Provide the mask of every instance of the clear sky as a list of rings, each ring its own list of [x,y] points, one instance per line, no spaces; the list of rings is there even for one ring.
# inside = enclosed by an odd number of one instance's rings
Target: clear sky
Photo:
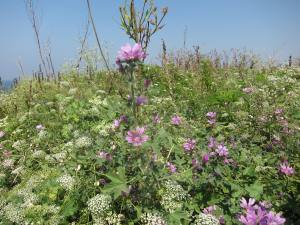
[[[265,57],[274,56],[279,59],[287,59],[288,55],[300,56],[300,0],[156,0],[158,6],[169,6],[169,13],[166,19],[166,26],[164,30],[157,34],[150,46],[150,54],[153,61],[160,50],[162,38],[166,40],[168,49],[177,49],[182,47],[185,27],[187,29],[187,46],[199,45],[204,53],[212,49],[223,50],[228,50],[232,48],[247,48]],[[51,43],[52,53],[56,69],[59,69],[64,62],[76,58],[79,46],[79,38],[83,33],[87,17],[86,0],[39,0],[38,9],[42,19],[40,28],[41,38],[44,43],[49,39]],[[39,62],[34,35],[26,13],[23,0],[0,0],[0,76],[9,79],[16,77],[20,74],[17,64],[18,58],[22,62],[25,72],[29,74],[36,69]],[[119,22],[118,6],[121,4],[122,0],[91,0],[96,25],[102,41],[108,47],[111,58],[114,58],[119,46],[129,41],[124,32],[120,29]],[[90,30],[89,44],[94,47],[96,42]]]

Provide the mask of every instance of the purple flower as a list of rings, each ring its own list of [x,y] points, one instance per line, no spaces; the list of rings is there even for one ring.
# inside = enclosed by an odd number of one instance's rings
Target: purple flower
[[[103,151],[99,151],[98,153],[97,151],[97,156],[102,159],[109,161],[113,160],[112,159],[112,156],[108,153]]]
[[[259,204],[255,204],[255,199],[250,198],[248,202],[243,198],[242,197],[240,206],[245,210],[244,215],[240,215],[238,219],[242,224],[247,225],[279,225],[284,224],[285,220],[285,219],[281,217],[281,214],[277,214],[271,211],[266,210],[270,207],[269,203],[268,205],[260,203]]]
[[[41,124],[40,124],[36,126],[36,128],[38,131],[43,130],[46,128]]]
[[[285,219],[280,216],[282,215],[278,213],[278,214],[275,213],[271,211],[272,212],[270,212],[266,215],[267,219],[267,224],[274,225],[280,225],[285,223]]]
[[[216,119],[217,113],[215,112],[209,112],[205,115],[208,117],[208,122],[210,125],[214,125],[216,123]]]
[[[137,96],[136,99],[136,105],[138,106],[143,105],[148,103],[148,100],[146,96]]]
[[[182,121],[181,117],[176,115],[171,118],[171,123],[174,125],[180,125]]]
[[[216,112],[209,112],[205,115],[210,119],[215,119],[217,114]]]
[[[243,197],[240,201],[240,206],[245,209],[248,210],[248,209],[252,209],[252,208],[255,203],[255,199],[249,198],[248,203],[247,200],[244,198]]]
[[[205,153],[207,154],[204,154],[202,158],[202,162],[205,164],[208,163],[208,162],[210,158],[210,153]]]
[[[115,119],[117,120],[114,120],[113,126],[115,129],[119,128],[121,123],[120,119]]]
[[[217,209],[215,205],[214,205],[207,207],[203,209],[203,213],[205,214],[209,214],[213,215],[216,210]]]
[[[162,121],[161,120],[158,114],[154,114],[153,117],[153,122],[154,124],[158,124]]]
[[[176,166],[170,162],[167,162],[166,165],[167,166],[170,173],[175,173],[177,170]]]
[[[148,136],[144,134],[145,130],[145,128],[143,127],[137,127],[136,130],[131,130],[127,132],[126,140],[131,144],[134,146],[140,146],[145,142],[148,140]]]
[[[215,148],[217,144],[216,139],[212,137],[210,137],[208,145],[208,148]]]
[[[127,123],[128,121],[128,119],[126,115],[121,115],[120,117],[120,121],[123,122]]]
[[[246,87],[242,89],[243,92],[247,94],[250,94],[254,92],[254,88],[250,87]]]
[[[192,139],[188,138],[190,139],[187,139],[185,143],[183,145],[184,150],[187,152],[191,152],[196,146],[196,140]]]
[[[129,63],[139,61],[143,61],[146,57],[146,55],[141,46],[141,44],[136,43],[132,48],[130,44],[126,44],[125,46],[121,47],[120,51],[119,51],[117,56],[116,63],[119,66],[121,66],[121,63]]]
[[[4,131],[0,131],[0,138],[4,137],[5,136],[5,132]]]
[[[290,175],[294,174],[294,169],[292,167],[291,168],[287,162],[283,162],[285,163],[280,164],[280,168],[279,171],[283,174],[287,175],[288,176],[292,176]]]
[[[227,147],[222,144],[221,144],[217,146],[216,152],[219,156],[224,157],[228,156],[229,153]]]

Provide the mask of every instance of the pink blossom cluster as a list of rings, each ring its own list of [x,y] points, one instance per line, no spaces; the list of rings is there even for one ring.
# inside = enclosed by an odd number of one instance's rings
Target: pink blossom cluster
[[[131,144],[136,147],[139,146],[140,146],[149,139],[148,135],[145,135],[145,128],[143,127],[138,127],[134,130],[131,130],[127,132],[127,134],[126,138],[127,142]]]
[[[247,201],[245,198],[242,198],[240,202],[240,206],[244,209],[244,213],[238,217],[238,220],[244,225],[280,225],[285,223],[285,219],[283,217],[282,218],[280,213],[276,213],[268,209],[272,206],[268,203],[264,202],[260,202],[256,205],[256,200],[251,198]]]
[[[214,125],[216,122],[217,113],[215,112],[208,112],[206,115],[208,119],[208,123],[211,125]]]
[[[217,157],[223,158],[225,164],[229,164],[234,162],[233,160],[228,158],[229,156],[229,152],[226,146],[222,143],[219,144],[216,140],[215,138],[211,137],[210,136],[208,144],[208,148],[212,150],[211,151],[203,155],[202,160],[202,161],[205,165],[210,159],[212,157],[219,156]]]
[[[293,175],[295,171],[294,172],[294,168],[290,167],[287,161],[284,161],[284,162],[280,164],[280,166],[279,171],[283,174],[287,176],[289,176]]]
[[[128,63],[128,64],[133,62],[142,61],[146,58],[146,55],[142,48],[141,44],[137,43],[133,46],[132,46],[129,44],[124,45],[119,51],[116,60],[116,64],[120,67],[122,67],[122,63]]]
[[[177,126],[181,124],[182,122],[182,118],[180,116],[176,115],[175,115],[171,118],[171,122],[173,125],[177,125]]]
[[[148,103],[148,98],[145,96],[137,96],[136,99],[136,105],[139,106],[144,105]]]
[[[190,139],[187,139],[183,145],[183,147],[185,151],[186,152],[190,152],[195,149],[196,145],[196,140],[194,139],[188,138]]]
[[[176,166],[172,163],[171,162],[167,162],[166,165],[170,173],[175,173],[177,170]]]

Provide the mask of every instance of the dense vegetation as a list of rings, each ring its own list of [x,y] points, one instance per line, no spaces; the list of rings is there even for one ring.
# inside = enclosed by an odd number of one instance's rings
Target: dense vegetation
[[[203,58],[194,68],[183,69],[172,63],[167,63],[162,67],[130,62],[125,66],[119,62],[121,72],[96,72],[86,76],[72,72],[63,75],[57,80],[22,80],[10,93],[0,93],[0,224],[192,224],[283,224],[285,219],[285,224],[300,224],[299,130],[300,108],[300,68],[281,68],[215,67],[210,60]],[[128,75],[131,71],[135,74],[134,81]]]

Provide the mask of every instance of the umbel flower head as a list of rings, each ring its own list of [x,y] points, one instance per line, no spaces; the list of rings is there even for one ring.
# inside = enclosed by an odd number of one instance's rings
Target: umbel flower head
[[[138,127],[134,130],[131,130],[127,132],[126,140],[131,144],[134,146],[140,146],[145,142],[148,140],[148,135],[144,135],[145,129],[144,127]]]
[[[137,43],[133,46],[132,48],[130,44],[123,45],[118,53],[116,61],[117,66],[121,66],[122,63],[130,63],[139,61],[143,61],[146,57],[146,55],[142,48],[141,44]]]

